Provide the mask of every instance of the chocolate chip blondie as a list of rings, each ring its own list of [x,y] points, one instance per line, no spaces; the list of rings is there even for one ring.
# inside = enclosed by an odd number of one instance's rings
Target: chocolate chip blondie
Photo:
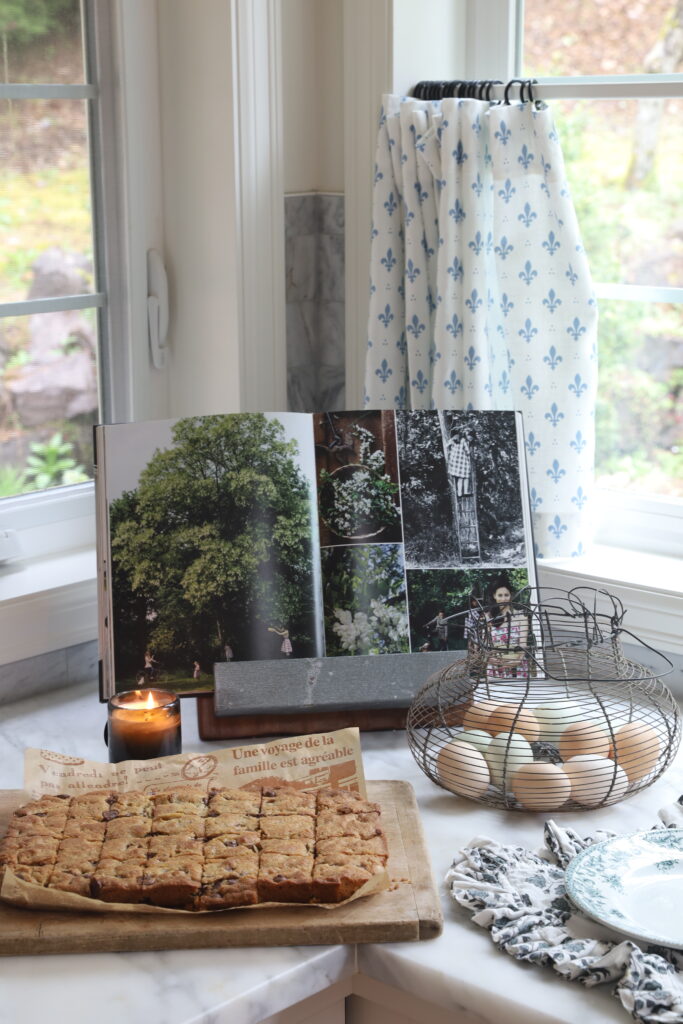
[[[96,791],[75,796],[44,796],[18,808],[0,845],[0,872],[7,868],[21,879],[40,886],[116,903],[140,903],[194,910],[216,910],[269,902],[302,903],[335,903],[347,899],[374,876],[385,870],[388,854],[380,807],[349,791],[329,789],[313,793],[290,786],[268,786],[259,791],[218,788],[206,791],[197,787],[180,787],[158,793]]]

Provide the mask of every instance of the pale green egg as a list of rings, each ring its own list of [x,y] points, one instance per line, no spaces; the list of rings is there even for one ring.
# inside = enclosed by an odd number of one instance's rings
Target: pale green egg
[[[556,744],[563,732],[569,725],[586,721],[586,711],[570,700],[559,699],[551,701],[544,705],[533,709],[536,718],[540,726],[540,740]]]
[[[530,744],[520,733],[499,733],[490,743],[485,754],[491,773],[491,778],[494,784],[504,789],[506,788],[506,780],[510,780],[512,776],[519,767],[534,760],[533,751]]]
[[[492,740],[491,734],[483,730],[466,730],[456,736],[458,742],[467,742],[485,755],[485,753]]]

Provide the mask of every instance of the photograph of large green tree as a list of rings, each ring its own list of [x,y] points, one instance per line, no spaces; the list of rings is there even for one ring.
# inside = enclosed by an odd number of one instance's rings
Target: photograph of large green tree
[[[262,413],[186,418],[165,426],[171,442],[157,447],[145,459],[135,487],[121,490],[109,504],[116,690],[130,689],[144,672],[146,681],[182,692],[209,690],[213,685],[213,664],[218,661],[320,656],[324,654],[313,549],[315,506],[313,483],[307,472],[306,441],[287,430],[282,420]]]

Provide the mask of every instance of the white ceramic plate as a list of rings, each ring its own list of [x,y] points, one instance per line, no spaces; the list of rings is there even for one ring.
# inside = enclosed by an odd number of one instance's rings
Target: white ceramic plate
[[[589,916],[620,932],[649,943],[683,949],[683,829],[666,829],[662,828],[613,838],[589,847],[572,860],[566,870],[566,890],[573,903]]]

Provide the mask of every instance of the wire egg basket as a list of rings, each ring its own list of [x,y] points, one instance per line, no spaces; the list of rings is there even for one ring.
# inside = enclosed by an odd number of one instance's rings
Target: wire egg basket
[[[619,599],[607,592],[584,587],[568,591],[529,587],[517,594],[508,609],[488,609],[473,598],[465,623],[468,655],[430,678],[415,697],[408,712],[406,729],[410,748],[419,766],[435,783],[451,792],[498,808],[541,811],[595,808],[612,804],[652,784],[669,767],[680,743],[681,727],[677,704],[660,678],[672,669],[671,661],[623,628],[624,608]],[[623,653],[624,639],[648,650],[657,669],[638,663]]]

